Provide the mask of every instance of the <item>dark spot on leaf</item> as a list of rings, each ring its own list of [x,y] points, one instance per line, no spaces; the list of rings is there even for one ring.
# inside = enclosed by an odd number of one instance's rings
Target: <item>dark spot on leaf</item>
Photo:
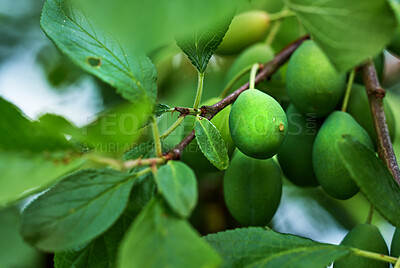
[[[92,67],[98,67],[100,66],[102,62],[100,58],[94,57],[87,57],[86,62]]]

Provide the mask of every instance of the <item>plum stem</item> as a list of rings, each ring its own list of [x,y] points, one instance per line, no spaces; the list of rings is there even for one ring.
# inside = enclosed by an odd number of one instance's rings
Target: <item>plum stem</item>
[[[266,39],[265,40],[265,44],[270,45],[272,44],[280,28],[282,23],[282,19],[280,19],[278,20],[273,22],[273,24]],[[269,16],[274,16],[279,17],[275,15],[277,14],[281,14],[285,12],[289,11],[287,6],[285,5],[282,10],[278,13],[272,14]]]
[[[374,210],[375,209],[373,204],[370,204],[370,207],[366,221],[366,224],[371,224],[372,222],[372,221]]]
[[[252,65],[250,74],[249,85],[249,89],[255,89],[255,79],[257,72],[261,67],[262,69],[262,66],[260,64],[256,63]]]
[[[354,68],[351,72],[349,77],[347,86],[344,99],[343,102],[341,111],[346,112],[347,107],[350,96],[353,83],[355,75],[355,70]]]
[[[236,82],[251,70],[252,66],[253,65],[248,65],[235,75],[228,83],[222,92],[220,96],[221,99],[226,97]]]
[[[400,268],[400,259],[399,257],[394,266],[394,268]]]
[[[279,69],[290,57],[294,52],[305,40],[309,39],[309,35],[305,35],[294,41],[284,48],[270,61],[263,65],[263,67],[255,78],[255,85],[263,81],[264,81]],[[237,99],[239,95],[249,88],[249,83],[246,83],[229,95],[214,105],[201,107],[202,112],[201,116],[205,117],[210,120],[219,112],[232,103]],[[183,139],[183,140],[172,149],[168,152],[168,156],[172,159],[179,159],[182,152],[195,137],[194,129]]]
[[[377,140],[378,150],[378,154],[380,158],[386,165],[392,174],[397,183],[400,185],[400,172],[398,164],[393,148],[391,140],[384,110],[383,98],[385,97],[386,91],[381,87],[376,71],[373,61],[370,59],[361,66],[363,77],[364,83],[366,87],[370,108],[372,114]]]
[[[290,10],[285,6],[282,10],[276,13],[269,14],[269,20],[272,21],[281,20],[286,18],[295,16],[296,14],[296,13]]]

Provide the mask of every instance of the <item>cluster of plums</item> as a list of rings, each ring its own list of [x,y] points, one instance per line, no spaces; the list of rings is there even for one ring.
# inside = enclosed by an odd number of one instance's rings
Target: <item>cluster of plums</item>
[[[326,193],[335,198],[345,200],[355,195],[359,190],[346,169],[336,144],[345,134],[353,136],[370,149],[376,150],[375,133],[366,91],[358,74],[353,85],[346,113],[340,110],[346,86],[347,74],[337,72],[325,55],[314,41],[310,40],[302,43],[290,59],[285,75],[286,79],[286,89],[290,102],[283,108],[274,98],[260,90],[252,89],[244,91],[231,106],[226,108],[211,120],[220,132],[228,148],[231,159],[230,167],[225,172],[223,184],[225,202],[232,216],[243,225],[257,225],[264,226],[269,223],[276,211],[281,198],[283,175],[295,185],[303,187],[314,187],[321,186]],[[227,74],[227,81],[246,67],[259,62],[266,62],[272,59],[274,54],[270,46],[260,42],[269,24],[268,15],[258,11],[245,13],[235,18],[221,46],[217,52],[221,54],[238,54]],[[347,235],[342,244],[387,254],[387,247],[377,228],[367,224],[359,225]],[[394,136],[394,119],[390,107],[385,102],[385,112],[392,139]],[[190,154],[183,158],[194,166],[202,162],[207,162],[204,157]],[[361,261],[353,257],[336,263],[334,267],[357,267],[350,264]],[[398,239],[392,245],[398,257],[400,251],[400,234],[396,232]],[[381,55],[374,60],[379,73],[384,68]],[[216,98],[205,102],[204,105],[210,105],[220,100]],[[240,27],[248,29],[263,29],[258,32],[244,31]],[[208,164],[203,170],[213,170],[212,164]],[[246,83],[247,77],[237,82],[241,84]]]

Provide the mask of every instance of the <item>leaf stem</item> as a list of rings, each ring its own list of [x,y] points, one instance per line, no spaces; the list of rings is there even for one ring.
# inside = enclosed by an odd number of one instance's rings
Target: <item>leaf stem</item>
[[[395,154],[393,148],[388,127],[384,110],[383,99],[385,97],[386,91],[381,87],[376,71],[373,61],[371,59],[364,63],[361,67],[363,74],[363,78],[367,93],[369,101],[370,109],[372,114],[377,140],[378,150],[378,154],[380,158],[385,164],[388,168],[392,174],[397,183],[400,184],[400,171]]]
[[[285,8],[279,12],[271,14],[269,14],[269,19],[270,21],[281,20],[285,18],[294,16],[296,15],[295,12],[292,11],[288,9]]]
[[[349,77],[346,90],[344,99],[342,105],[342,109],[340,109],[344,112],[346,112],[347,107],[350,96],[351,91],[355,75],[355,69],[352,69],[352,70]]]
[[[233,77],[228,83],[222,92],[220,96],[221,99],[226,97],[236,82],[251,70],[252,66],[253,65],[248,65],[248,66],[244,68]]]
[[[193,107],[195,110],[198,109],[200,104],[203,90],[204,77],[204,73],[202,73],[198,72],[198,83],[196,95]]]
[[[370,207],[366,221],[366,224],[371,224],[372,222],[373,215],[375,207],[374,209],[374,205],[370,204]]]
[[[257,64],[253,64],[251,69],[250,76],[249,85],[249,89],[254,89],[255,87],[255,79],[257,72],[260,68],[262,68],[259,63],[255,63]]]
[[[398,259],[397,258],[381,254],[367,251],[355,248],[352,248],[352,250],[354,254],[359,256],[377,260],[387,262],[394,264],[396,263]]]
[[[152,129],[154,142],[155,146],[156,156],[158,157],[162,157],[162,147],[160,138],[159,131],[157,123],[157,119],[156,119],[155,115],[153,115],[152,122]]]
[[[178,128],[183,121],[184,121],[185,117],[186,116],[179,116],[177,120],[170,126],[171,127],[167,129],[160,137],[160,139],[164,139],[169,135],[177,128]]]

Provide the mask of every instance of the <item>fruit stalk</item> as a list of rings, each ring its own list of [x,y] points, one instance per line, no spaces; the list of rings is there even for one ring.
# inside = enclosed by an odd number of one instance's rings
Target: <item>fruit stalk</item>
[[[370,106],[371,111],[374,123],[375,130],[377,138],[378,154],[381,159],[386,165],[394,177],[394,178],[400,186],[400,172],[396,157],[394,153],[384,110],[383,102],[386,92],[381,86],[372,60],[369,60],[361,66],[363,74],[364,84],[365,84]]]
[[[249,65],[243,69],[238,73],[229,81],[227,85],[222,92],[220,97],[223,98],[225,98],[228,94],[231,89],[235,83],[252,69],[252,65]]]
[[[343,102],[341,111],[346,112],[347,107],[350,96],[351,91],[355,75],[355,70],[354,68],[351,72],[349,77],[347,86],[345,96]]]
[[[249,89],[254,89],[255,87],[255,79],[257,72],[261,67],[262,69],[262,65],[261,65],[257,63],[253,65],[251,69],[249,83]]]
[[[279,69],[290,57],[293,53],[301,44],[305,40],[309,39],[309,35],[304,35],[306,36],[301,37],[290,44],[283,49],[276,55],[274,59],[262,66],[264,66],[258,74],[255,79],[255,84],[257,84],[264,81]],[[240,94],[249,88],[249,83],[246,83],[238,89],[217,103],[211,106],[205,106],[201,107],[202,112],[201,116],[205,117],[210,121],[216,114],[236,100]],[[194,131],[191,131],[177,146],[168,152],[169,157],[172,159],[179,159],[182,152],[195,137]]]

